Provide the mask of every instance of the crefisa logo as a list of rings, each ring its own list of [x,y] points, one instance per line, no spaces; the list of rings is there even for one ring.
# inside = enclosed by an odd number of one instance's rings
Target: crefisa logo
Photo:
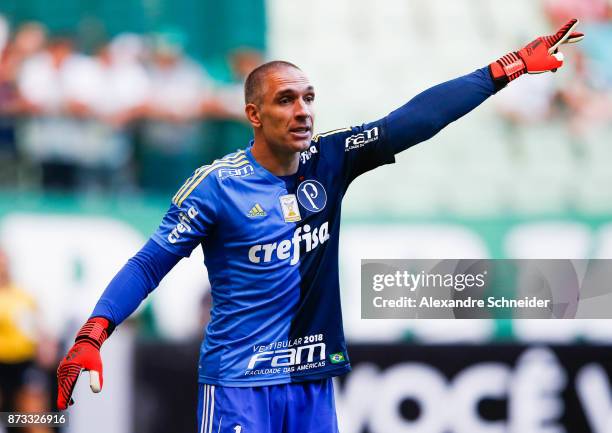
[[[326,191],[321,183],[315,180],[306,180],[298,185],[297,190],[297,197],[300,204],[306,209],[311,212],[319,212],[324,209],[327,199]]]
[[[186,215],[184,212],[180,212],[179,217],[178,216],[179,221],[168,235],[167,239],[171,244],[175,244],[180,238],[182,234],[188,232],[192,232],[192,221],[198,216],[198,212],[193,206],[188,209]]]

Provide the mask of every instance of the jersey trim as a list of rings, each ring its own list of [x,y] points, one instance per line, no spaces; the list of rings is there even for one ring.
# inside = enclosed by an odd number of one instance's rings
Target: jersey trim
[[[243,166],[249,164],[249,162],[244,156],[243,158],[239,158],[234,162],[215,163],[204,170],[201,173],[182,196],[178,199],[176,203],[179,207],[182,203],[199,184],[213,171],[219,168],[238,168]]]
[[[237,168],[248,163],[244,151],[241,150],[234,154],[215,161],[212,164],[203,166],[197,169],[194,173],[184,184],[175,195],[171,201],[179,207],[182,203],[204,178],[211,172],[217,168],[226,167],[233,168]]]
[[[346,127],[348,128],[342,128],[333,130],[315,135],[312,139],[313,142],[318,142],[320,138],[324,138],[328,136],[343,132],[347,132],[352,130],[353,129]]]

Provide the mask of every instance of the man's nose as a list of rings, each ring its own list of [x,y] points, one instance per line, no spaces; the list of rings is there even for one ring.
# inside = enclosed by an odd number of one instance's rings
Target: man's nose
[[[295,117],[309,117],[311,112],[310,113],[310,108],[306,102],[300,99],[298,99],[295,105],[295,109],[294,113]]]

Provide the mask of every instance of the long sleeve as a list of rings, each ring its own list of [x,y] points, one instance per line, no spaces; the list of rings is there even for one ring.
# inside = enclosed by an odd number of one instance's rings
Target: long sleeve
[[[387,140],[395,154],[432,137],[450,123],[465,115],[478,106],[497,91],[489,71],[488,67],[476,70],[472,73],[437,85],[421,93],[400,108],[392,112],[385,118],[386,122]]]
[[[113,322],[114,325],[118,325],[136,310],[136,309],[151,291],[155,289],[166,274],[179,262],[182,257],[171,253],[160,246],[154,240],[149,240],[139,252],[129,260],[110,282],[92,312],[91,317],[104,317]]]

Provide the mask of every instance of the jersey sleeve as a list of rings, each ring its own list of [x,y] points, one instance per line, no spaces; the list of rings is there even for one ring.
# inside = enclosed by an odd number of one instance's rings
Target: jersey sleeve
[[[163,248],[172,253],[184,257],[188,257],[194,249],[210,235],[216,220],[217,210],[215,204],[217,195],[217,185],[212,177],[208,177],[206,170],[198,169],[185,183],[174,196],[170,207],[164,216],[160,225],[151,238]]]
[[[166,274],[179,262],[182,257],[171,253],[159,246],[156,242],[149,240],[137,254],[133,256],[113,278],[98,301],[90,317],[104,317],[117,326],[133,313],[143,300],[155,289]]]
[[[382,119],[355,127],[340,129],[317,135],[313,139],[318,145],[321,155],[344,182],[345,190],[356,177],[382,165],[395,163],[394,149],[388,139],[386,117]]]

